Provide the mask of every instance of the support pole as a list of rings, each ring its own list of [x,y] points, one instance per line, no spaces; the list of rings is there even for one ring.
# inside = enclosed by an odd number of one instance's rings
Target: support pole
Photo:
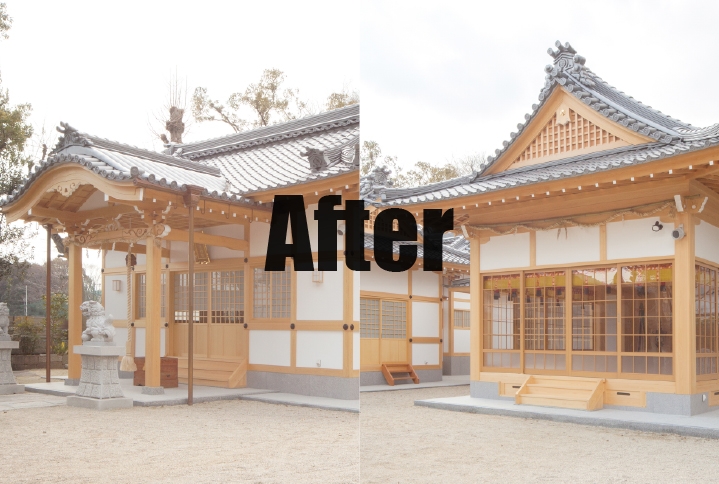
[[[161,240],[153,237],[146,240],[146,303],[145,336],[145,385],[142,390],[144,394],[160,394],[164,393],[161,381],[161,273]]]
[[[51,246],[52,224],[47,224],[45,227],[47,231],[46,252],[47,253],[46,258],[46,382],[51,383],[51,298]]]
[[[81,370],[82,360],[81,355],[75,353],[74,348],[79,345],[82,345],[82,315],[80,307],[83,302],[82,263],[82,247],[72,244],[68,248],[67,252],[68,262],[68,377],[64,384],[69,385],[78,385],[81,377]]]
[[[195,261],[194,244],[194,213],[197,206],[202,188],[194,186],[188,186],[185,201],[188,208],[188,310],[189,314],[188,325],[188,405],[193,405],[193,381],[194,359],[194,335],[193,331],[194,313],[194,265]]]

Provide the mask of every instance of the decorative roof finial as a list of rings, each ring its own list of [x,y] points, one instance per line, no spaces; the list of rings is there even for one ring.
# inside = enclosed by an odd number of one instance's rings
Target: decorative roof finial
[[[63,148],[73,145],[88,146],[92,146],[92,142],[82,133],[65,122],[60,122],[60,126],[55,129],[63,135],[58,138],[57,143],[52,152],[57,152]]]

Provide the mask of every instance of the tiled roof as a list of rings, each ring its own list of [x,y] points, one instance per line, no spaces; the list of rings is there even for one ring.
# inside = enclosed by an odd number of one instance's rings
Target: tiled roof
[[[611,170],[629,165],[637,165],[672,156],[685,152],[704,149],[719,143],[719,124],[703,128],[696,128],[643,104],[606,83],[585,66],[585,60],[567,43],[556,42],[557,50],[549,49],[549,53],[554,59],[554,63],[546,67],[546,83],[539,95],[540,103],[532,106],[532,113],[525,115],[525,122],[517,126],[517,132],[511,133],[509,141],[505,141],[502,148],[495,151],[496,157],[488,157],[488,162],[479,172],[426,186],[407,188],[390,188],[386,176],[374,174],[364,177],[360,184],[361,197],[369,201],[380,200],[376,206],[418,203],[459,197],[537,183],[548,180],[574,177],[597,171]],[[599,113],[611,120],[658,141],[650,143],[596,152],[528,166],[491,175],[481,174],[502,156],[534,118],[550,95],[559,85]]]
[[[443,262],[456,264],[469,265],[469,243],[464,237],[460,237],[445,238],[443,241]],[[424,258],[423,246],[421,242],[398,242],[393,244],[393,253],[399,254],[399,245],[417,245],[417,256],[419,260]],[[374,250],[374,238],[373,234],[365,233],[364,238],[364,247],[368,250]]]
[[[295,185],[358,169],[357,147],[359,142],[359,106],[355,105],[314,116],[221,138],[191,144],[171,146],[175,154],[153,152],[83,133],[61,122],[61,136],[56,147],[46,160],[40,161],[16,191],[0,198],[0,206],[10,203],[22,195],[41,174],[54,166],[71,163],[79,164],[108,179],[120,181],[138,180],[183,192],[188,184],[204,187],[204,196],[240,202],[246,194],[272,188]]]
[[[700,150],[719,143],[719,134],[710,138],[688,142],[676,142],[671,144],[657,143],[624,147],[552,161],[536,165],[532,165],[487,176],[471,175],[420,187],[404,188],[375,188],[371,195],[380,195],[382,202],[373,204],[379,206],[398,205],[428,202],[437,200],[448,199],[501,190],[523,185],[529,185],[551,180],[575,177],[598,171],[607,171],[631,165],[638,165],[692,151]]]
[[[359,166],[358,148],[359,144],[359,105],[356,104],[317,115],[263,128],[206,141],[179,145],[175,149],[179,156],[218,167],[234,188],[244,193],[248,193],[300,184],[356,170]],[[323,166],[318,171],[317,166]]]

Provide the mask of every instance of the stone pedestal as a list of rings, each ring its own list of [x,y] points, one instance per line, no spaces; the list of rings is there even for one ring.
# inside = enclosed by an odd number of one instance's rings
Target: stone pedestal
[[[125,354],[125,347],[116,346],[112,343],[86,342],[82,346],[74,346],[74,353],[82,356],[82,371],[78,389],[76,395],[67,397],[67,405],[95,409],[129,408],[133,406],[133,399],[125,398],[120,386],[117,365],[117,357]]]
[[[0,395],[20,393],[24,393],[24,385],[18,385],[13,374],[11,364],[11,351],[19,347],[19,341],[0,340]]]

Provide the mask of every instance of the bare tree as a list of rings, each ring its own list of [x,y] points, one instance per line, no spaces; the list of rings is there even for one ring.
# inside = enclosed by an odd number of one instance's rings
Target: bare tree
[[[155,137],[159,138],[164,144],[173,143],[183,143],[183,135],[189,130],[189,123],[185,123],[184,115],[187,107],[187,98],[188,94],[187,83],[187,78],[181,80],[178,75],[176,70],[167,84],[167,96],[165,101],[161,108],[153,114],[154,122],[150,122],[150,129]]]
[[[326,103],[326,110],[328,111],[359,103],[360,100],[359,91],[352,89],[349,83],[345,83],[341,91],[332,93],[328,97]]]

